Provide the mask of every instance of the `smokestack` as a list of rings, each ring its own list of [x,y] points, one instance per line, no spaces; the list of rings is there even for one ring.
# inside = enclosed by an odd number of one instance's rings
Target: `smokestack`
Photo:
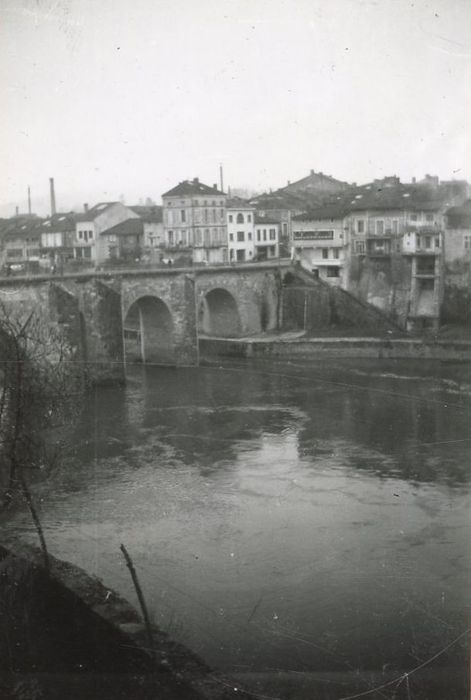
[[[224,192],[223,172],[223,167],[221,163],[220,166],[220,188],[221,192]]]
[[[15,208],[15,216],[19,216],[19,208],[17,205]]]
[[[50,197],[51,215],[55,215],[56,213],[55,188],[54,190],[54,178],[50,178]]]
[[[30,186],[28,186],[28,213],[30,216],[32,212],[31,209],[31,193]]]

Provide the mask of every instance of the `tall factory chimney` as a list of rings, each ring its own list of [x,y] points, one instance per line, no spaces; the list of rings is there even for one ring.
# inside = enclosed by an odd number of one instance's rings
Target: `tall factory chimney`
[[[222,193],[224,191],[223,186],[224,185],[223,180],[223,167],[221,163],[220,166],[220,189]]]
[[[30,216],[32,212],[31,209],[31,193],[30,186],[28,186],[28,213]]]
[[[56,213],[56,206],[55,195],[54,182],[54,178],[50,178],[50,197],[51,215],[57,214]]]

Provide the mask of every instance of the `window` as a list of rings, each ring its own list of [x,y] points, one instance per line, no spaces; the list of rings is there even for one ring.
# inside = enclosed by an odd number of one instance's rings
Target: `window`
[[[425,247],[426,249],[430,249],[431,247],[431,236],[426,236],[425,239]]]
[[[187,244],[187,234],[186,230],[182,230],[181,233],[181,241],[182,245],[186,246]]]
[[[376,221],[376,235],[380,235],[378,236],[384,235],[384,221],[380,220]]]
[[[257,230],[257,241],[261,241],[261,230],[259,230],[261,229]]]
[[[435,248],[439,248],[440,246],[440,239],[437,235],[434,239]]]
[[[434,215],[429,213],[427,214],[426,215],[426,221],[431,222],[435,221],[434,220]]]
[[[267,239],[267,230],[265,229],[263,229],[263,241],[266,241]]]
[[[270,257],[274,257],[276,253],[275,248],[275,246],[269,246],[268,249],[268,254]]]
[[[239,213],[237,214],[236,223],[244,223],[244,218],[243,214]]]
[[[392,233],[395,235],[399,234],[398,233],[398,220],[392,220]]]
[[[464,249],[467,250],[471,250],[471,235],[467,234],[465,234],[464,237]]]
[[[288,225],[285,223],[283,223],[283,235],[286,236],[287,236],[288,230]]]
[[[229,235],[229,240],[232,241],[234,240],[234,235],[235,234],[231,233]]]
[[[240,242],[244,242],[245,238],[244,233],[243,231],[239,231],[238,233],[237,231],[237,241]]]
[[[269,233],[270,235],[270,240],[276,240],[276,230],[274,229],[270,229]]]
[[[251,214],[248,214],[247,217],[247,221],[250,222],[252,221]]]
[[[250,232],[248,232],[248,241],[252,241],[252,233]]]
[[[186,213],[184,209],[182,210],[181,211],[181,222],[184,223],[186,222]]]
[[[339,268],[337,267],[327,267],[327,277],[339,277]]]
[[[168,239],[169,245],[172,245],[174,241],[174,236],[173,231],[168,231]]]
[[[322,251],[322,258],[324,259],[328,259],[328,248],[323,248]]]
[[[435,287],[435,280],[433,279],[422,279],[420,280],[419,281],[419,288],[420,290],[424,290],[433,291]]]
[[[363,254],[364,252],[364,242],[362,241],[358,241],[357,240],[355,249],[357,254]]]
[[[229,223],[232,223],[233,221],[233,216],[232,214],[228,216],[229,220]]]
[[[339,250],[338,248],[334,248],[333,251],[333,256],[335,259],[339,259]]]
[[[410,216],[410,220],[413,221],[417,221],[418,219],[418,218],[417,214],[411,214]]]
[[[364,231],[364,220],[357,220],[357,233],[363,233]]]
[[[237,261],[244,261],[245,259],[245,250],[243,249],[239,249],[236,251]]]

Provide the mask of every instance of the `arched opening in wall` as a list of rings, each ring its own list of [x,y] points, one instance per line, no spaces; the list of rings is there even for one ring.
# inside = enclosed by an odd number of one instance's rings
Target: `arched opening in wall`
[[[174,326],[170,311],[165,303],[157,297],[144,296],[132,304],[125,317],[123,333],[124,337],[124,346],[126,363],[140,362],[148,364],[175,364],[175,351]]]
[[[212,336],[221,337],[232,337],[240,335],[242,327],[238,308],[234,297],[228,291],[218,288],[208,292],[200,304],[198,312],[198,328],[201,333]]]

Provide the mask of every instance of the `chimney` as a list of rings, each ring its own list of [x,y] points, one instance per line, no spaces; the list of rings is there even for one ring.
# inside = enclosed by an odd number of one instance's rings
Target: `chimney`
[[[221,192],[224,192],[223,172],[223,167],[221,163],[220,166],[220,188]]]
[[[54,190],[54,179],[50,177],[50,199],[51,211],[51,215],[55,215],[56,213],[55,188]]]
[[[217,183],[214,183],[213,186],[213,188],[217,190]]]
[[[412,184],[416,184],[416,177],[412,177]]]
[[[88,212],[89,208],[89,207],[88,203],[84,203],[83,206],[85,214],[86,213]]]
[[[287,186],[291,186],[289,185],[291,184],[289,180],[287,182]]]
[[[19,216],[19,208],[17,205],[15,208],[15,216]]]
[[[31,209],[31,193],[30,186],[28,186],[28,213],[30,216],[32,212]]]
[[[193,179],[193,183],[196,184],[200,183],[199,182],[199,178],[197,177],[196,177]]]
[[[311,168],[310,173],[311,176],[315,174],[314,170],[312,169]]]

